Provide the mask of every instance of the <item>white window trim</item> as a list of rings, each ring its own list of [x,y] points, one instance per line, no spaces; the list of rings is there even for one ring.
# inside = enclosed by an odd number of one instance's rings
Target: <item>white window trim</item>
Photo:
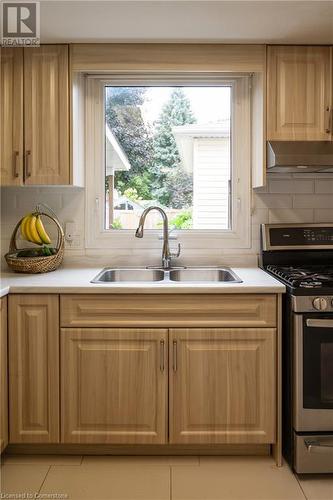
[[[236,95],[232,115],[232,153],[233,159],[232,182],[232,197],[233,228],[229,230],[179,230],[172,233],[186,249],[242,249],[251,247],[251,124],[250,75],[227,76],[207,74],[203,76],[201,72],[194,81],[198,84],[213,85],[225,83],[231,84]],[[106,84],[116,83],[120,85],[144,83],[148,85],[153,82],[156,86],[156,78],[140,76],[132,79],[120,75],[96,76],[87,76],[86,95],[86,209],[86,249],[149,249],[160,248],[160,242],[158,238],[162,232],[158,230],[147,230],[143,239],[139,240],[134,237],[134,230],[104,230],[104,172],[105,158],[104,135],[105,118],[104,109],[104,88]],[[157,77],[160,85],[168,85],[174,83],[185,82],[193,84],[193,79],[171,77],[167,75]],[[235,129],[237,125],[237,135]]]

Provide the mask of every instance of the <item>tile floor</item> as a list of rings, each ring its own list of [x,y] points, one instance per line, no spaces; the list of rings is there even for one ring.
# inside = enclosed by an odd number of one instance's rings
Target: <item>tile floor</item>
[[[3,457],[0,473],[1,490],[0,498],[30,498],[82,500],[235,500],[333,500],[333,475],[314,476],[303,478],[299,478],[293,475],[287,465],[278,469],[270,457],[117,457],[95,456],[8,456]]]

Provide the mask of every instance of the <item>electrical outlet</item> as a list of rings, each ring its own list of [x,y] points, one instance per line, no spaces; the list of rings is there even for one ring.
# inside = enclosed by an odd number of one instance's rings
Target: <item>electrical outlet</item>
[[[65,238],[68,242],[72,242],[74,238],[76,235],[76,223],[72,221],[69,221],[65,223]]]
[[[65,248],[68,249],[75,249],[80,248],[81,244],[81,240],[80,235],[73,235],[71,239],[72,240],[69,240],[65,239]]]

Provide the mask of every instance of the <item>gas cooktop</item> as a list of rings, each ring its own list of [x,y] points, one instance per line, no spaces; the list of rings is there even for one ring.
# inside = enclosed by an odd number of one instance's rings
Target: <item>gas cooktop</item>
[[[285,284],[289,293],[298,296],[328,296],[328,302],[333,304],[333,223],[328,224],[275,224],[261,225],[261,243],[260,266]]]
[[[327,291],[329,294],[331,289],[333,290],[333,266],[314,265],[300,266],[302,267],[294,266],[288,266],[268,265],[266,269],[272,274],[280,279],[287,285],[289,285],[294,288],[313,289],[321,289]]]

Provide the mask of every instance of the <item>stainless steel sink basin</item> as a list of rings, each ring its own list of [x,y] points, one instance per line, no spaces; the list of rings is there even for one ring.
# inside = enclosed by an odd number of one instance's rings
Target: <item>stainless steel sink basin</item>
[[[230,269],[226,268],[219,268],[189,267],[187,268],[172,268],[169,270],[164,270],[160,268],[105,268],[90,282],[95,283],[114,283],[125,282],[129,283],[144,282],[148,283],[157,282],[172,283],[170,282],[199,283],[212,283],[216,282],[225,283],[239,283],[243,281]]]
[[[207,283],[216,282],[228,282],[239,283],[243,281],[230,269],[224,268],[187,268],[179,270],[170,270],[170,280],[180,282],[203,282]]]
[[[123,269],[104,269],[90,282],[95,283],[125,282],[153,282],[162,281],[164,278],[164,271],[157,269],[135,268],[125,268]]]

